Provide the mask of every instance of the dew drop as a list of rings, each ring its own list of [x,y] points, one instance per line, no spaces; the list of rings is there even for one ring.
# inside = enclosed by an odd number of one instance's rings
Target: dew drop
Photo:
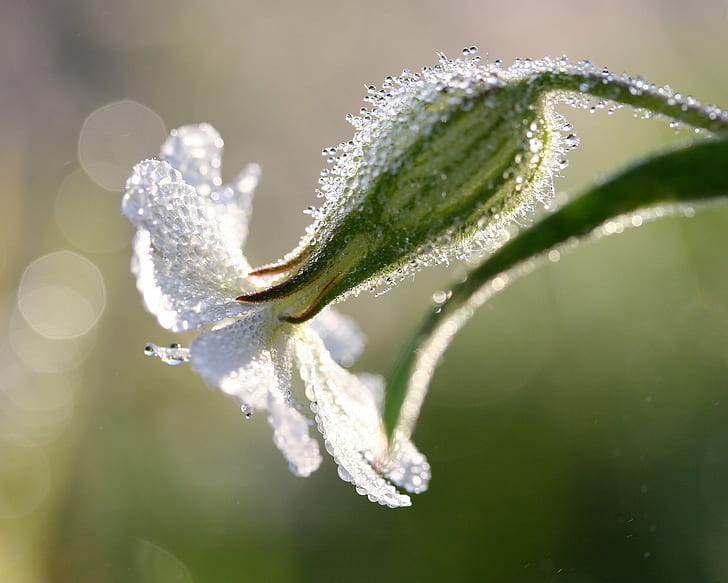
[[[177,343],[173,343],[168,348],[160,347],[152,343],[145,344],[144,353],[147,356],[153,356],[157,357],[166,364],[173,366],[179,365],[189,361],[190,357],[189,353],[189,349],[183,348]]]
[[[570,149],[572,149],[576,147],[579,143],[579,139],[575,134],[571,133],[566,136],[565,141],[565,145]]]
[[[432,294],[432,299],[434,303],[439,305],[444,303],[447,299],[447,294],[445,291],[439,290]]]

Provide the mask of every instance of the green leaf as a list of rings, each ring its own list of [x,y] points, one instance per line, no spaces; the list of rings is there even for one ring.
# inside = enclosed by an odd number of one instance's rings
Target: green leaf
[[[396,445],[397,438],[411,435],[431,378],[438,361],[454,335],[468,320],[475,310],[515,278],[531,270],[554,248],[571,249],[596,233],[609,234],[621,232],[625,226],[641,224],[643,218],[652,218],[664,214],[653,209],[671,212],[705,201],[728,197],[728,138],[703,141],[644,160],[610,179],[594,186],[555,212],[523,231],[470,272],[465,280],[453,286],[442,303],[434,307],[407,344],[388,377],[384,406],[384,419],[388,434]]]

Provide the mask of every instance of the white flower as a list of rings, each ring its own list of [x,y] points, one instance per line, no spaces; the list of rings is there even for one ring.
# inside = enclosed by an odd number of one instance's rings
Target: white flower
[[[340,478],[353,483],[359,493],[367,495],[370,500],[392,507],[411,505],[410,497],[397,491],[395,484],[409,492],[425,491],[430,475],[428,463],[409,441],[397,444],[392,454],[383,428],[380,405],[383,383],[379,377],[353,375],[340,365],[352,363],[363,348],[363,337],[350,319],[329,309],[303,325],[282,321],[283,300],[259,304],[245,304],[234,300],[237,296],[262,290],[242,252],[259,168],[250,164],[230,184],[222,185],[219,172],[223,141],[211,126],[204,124],[175,129],[162,147],[160,160],[147,160],[137,164],[128,180],[121,210],[137,229],[131,266],[146,306],[163,327],[175,332],[185,332],[217,323],[212,329],[199,335],[187,350],[176,345],[166,349],[148,344],[147,354],[155,354],[170,365],[188,361],[207,383],[238,399],[244,412],[267,409],[276,444],[295,475],[306,476],[318,468],[321,461],[318,444],[309,434],[310,420],[293,398],[290,390],[294,365],[298,369],[326,448],[338,464]]]

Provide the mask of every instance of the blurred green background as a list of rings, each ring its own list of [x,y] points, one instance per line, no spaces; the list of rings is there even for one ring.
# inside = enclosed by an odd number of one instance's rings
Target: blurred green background
[[[254,265],[270,261],[293,247],[309,219],[300,211],[313,203],[323,147],[337,144],[353,133],[343,116],[362,107],[363,84],[378,84],[387,75],[433,63],[435,49],[457,56],[463,46],[477,45],[493,59],[568,55],[630,72],[722,106],[728,105],[728,4],[721,0],[559,1],[343,2],[140,1],[74,0],[67,2],[7,0],[0,19],[0,171],[4,181],[0,201],[0,581],[16,583],[69,582],[156,582],[574,581],[728,581],[728,272],[725,261],[728,207],[701,209],[693,219],[670,218],[585,246],[519,281],[484,308],[456,339],[439,370],[415,437],[433,467],[432,487],[408,509],[390,510],[368,503],[338,478],[330,460],[310,479],[295,479],[276,450],[263,415],[245,423],[233,401],[210,389],[188,367],[169,368],[141,354],[145,341],[177,342],[144,311],[128,268],[132,230],[119,213],[120,188],[134,161],[155,155],[167,130],[185,123],[210,121],[226,138],[225,175],[254,160],[264,167],[247,254]],[[626,109],[611,116],[565,110],[583,140],[558,186],[568,192],[638,156],[691,136],[677,135],[662,122],[636,120]],[[343,305],[369,336],[370,348],[354,370],[384,372],[432,297],[462,266],[423,273],[381,298],[362,296]]]

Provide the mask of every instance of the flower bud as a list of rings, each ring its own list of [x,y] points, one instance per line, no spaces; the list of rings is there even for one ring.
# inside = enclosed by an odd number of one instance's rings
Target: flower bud
[[[439,64],[416,73],[405,71],[399,77],[386,79],[381,89],[369,86],[367,98],[374,106],[348,118],[356,130],[353,140],[323,151],[333,165],[322,173],[320,194],[325,200],[321,208],[312,210],[315,219],[298,246],[282,263],[257,270],[251,275],[264,276],[286,275],[284,280],[263,291],[239,297],[240,301],[264,301],[283,298],[281,318],[294,322],[307,320],[330,302],[365,289],[388,288],[424,266],[470,255],[475,250],[493,250],[507,238],[507,225],[530,214],[537,200],[547,204],[553,193],[553,175],[562,167],[565,152],[578,143],[569,126],[553,109],[552,100],[534,80],[538,62],[503,69],[499,63],[480,65],[478,57],[451,60],[440,54]]]

